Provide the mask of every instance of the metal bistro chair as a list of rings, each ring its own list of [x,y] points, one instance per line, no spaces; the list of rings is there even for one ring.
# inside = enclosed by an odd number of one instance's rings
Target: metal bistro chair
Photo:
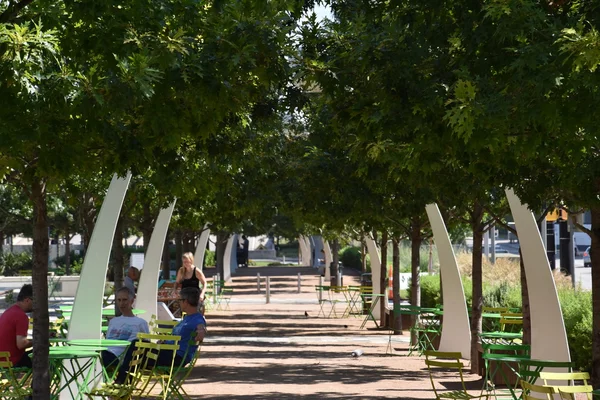
[[[552,387],[555,393],[559,393],[559,389],[566,389],[566,391],[575,390],[571,388],[577,387],[564,382],[582,381],[584,386],[588,386],[588,382],[590,377],[588,372],[549,372],[541,371],[539,378],[544,381],[544,386]],[[572,391],[571,393],[564,393],[572,395],[572,400],[576,391]],[[591,400],[591,393],[587,395]],[[579,392],[583,394],[587,392]]]
[[[173,328],[180,322],[176,320],[161,320],[157,319],[156,315],[152,314],[151,318],[149,323],[150,333],[155,334],[164,334],[168,335],[172,334]]]
[[[129,370],[124,383],[121,384],[113,382],[104,383],[99,387],[92,389],[84,394],[91,400],[95,399],[98,397],[109,400],[127,400],[141,393],[139,387],[142,376],[139,371],[145,360],[145,353],[146,349],[137,345],[142,342],[136,342],[136,348],[132,355],[132,358],[129,365]]]
[[[436,399],[460,399],[464,400],[477,399],[488,399],[491,395],[483,390],[477,395],[472,395],[468,393],[464,379],[463,371],[465,368],[461,360],[461,352],[442,352],[430,350],[426,350],[424,354],[426,358],[425,362],[428,369],[430,379]],[[460,388],[461,389],[441,392],[436,386],[433,376],[433,368],[447,370],[453,370],[457,372],[460,380]]]
[[[26,398],[32,394],[31,383],[31,370],[27,368],[14,368],[12,363],[10,360],[10,352],[0,352],[0,399],[22,399]]]
[[[587,397],[585,398],[588,400],[592,400],[593,396],[593,387],[589,385],[577,385],[573,386],[559,387],[558,391],[561,396],[562,400],[575,400],[575,394],[580,393],[585,393]]]
[[[158,335],[154,334],[138,333],[138,341],[135,346],[146,349],[145,360],[143,367],[136,372],[142,375],[140,379],[143,383],[141,387],[140,397],[147,397],[156,386],[160,385],[163,400],[166,400],[168,394],[174,368],[176,351],[178,350],[181,337],[177,335]],[[161,367],[155,367],[161,350],[171,351],[171,358],[170,365]]]
[[[193,338],[190,338],[188,347],[186,351],[186,357],[193,345],[196,349],[191,360],[186,366],[183,362],[179,365],[175,365],[172,374],[172,378],[169,385],[168,392],[168,397],[172,399],[175,395],[180,400],[191,399],[183,387],[183,385],[191,372],[200,354],[201,349],[200,346],[201,343],[195,341],[195,332],[192,333]],[[158,367],[162,369],[166,367]]]
[[[548,387],[534,384],[523,380],[521,380],[521,385],[523,389],[522,398],[524,400],[553,400],[554,391],[552,387]]]

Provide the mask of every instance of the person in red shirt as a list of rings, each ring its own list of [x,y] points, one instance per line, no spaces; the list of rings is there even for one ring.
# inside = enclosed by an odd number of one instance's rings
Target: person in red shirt
[[[29,323],[29,319],[26,313],[31,312],[33,308],[33,290],[31,284],[24,284],[18,295],[16,304],[7,309],[0,317],[0,351],[8,351],[11,355],[10,360],[14,367],[32,367],[32,361],[28,354],[25,353],[25,349],[32,346],[32,340],[27,338]]]

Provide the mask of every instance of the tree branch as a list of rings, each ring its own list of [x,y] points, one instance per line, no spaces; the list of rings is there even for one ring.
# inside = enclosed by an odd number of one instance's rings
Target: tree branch
[[[18,3],[10,5],[0,16],[0,23],[6,23],[13,22],[13,20],[19,13],[23,9],[33,2],[35,0],[23,0]]]

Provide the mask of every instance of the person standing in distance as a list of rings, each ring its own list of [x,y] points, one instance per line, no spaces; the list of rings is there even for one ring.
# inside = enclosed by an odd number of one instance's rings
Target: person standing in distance
[[[25,350],[32,346],[32,340],[27,338],[29,326],[29,319],[26,313],[33,311],[33,290],[31,284],[24,284],[17,297],[17,302],[3,313],[0,317],[0,351],[6,351],[10,353],[10,360],[14,367],[32,367],[32,361],[28,354]]]
[[[194,255],[190,252],[185,252],[182,257],[183,266],[178,270],[176,278],[176,285],[182,289],[190,287],[191,288],[198,288],[200,292],[199,298],[200,302],[204,302],[206,287],[206,279],[202,271],[194,266]],[[200,285],[202,286],[200,291]]]

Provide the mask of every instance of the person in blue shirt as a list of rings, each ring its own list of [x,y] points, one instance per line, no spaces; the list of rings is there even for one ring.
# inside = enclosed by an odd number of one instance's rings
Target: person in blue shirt
[[[186,313],[185,317],[173,328],[172,334],[181,336],[179,347],[176,351],[174,365],[187,365],[191,360],[197,350],[197,343],[202,342],[206,333],[206,322],[204,316],[198,312],[198,307],[200,292],[200,288],[181,288],[179,302],[181,310]],[[122,361],[115,383],[124,383],[135,346],[132,342]],[[170,366],[173,356],[172,350],[161,350],[156,361],[149,359],[147,365]]]

